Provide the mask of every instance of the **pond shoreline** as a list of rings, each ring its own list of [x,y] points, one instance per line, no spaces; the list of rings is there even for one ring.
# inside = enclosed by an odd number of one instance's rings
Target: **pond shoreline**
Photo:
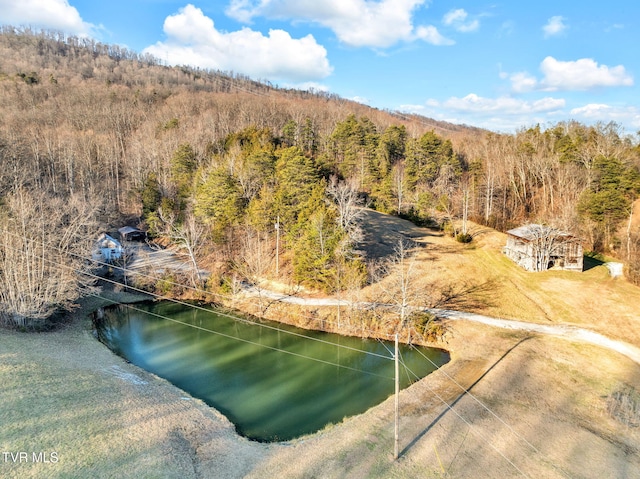
[[[245,320],[219,311],[214,307],[191,307],[167,301],[108,307],[94,325],[101,342],[125,359],[167,380],[225,414],[235,425],[240,435],[262,442],[281,442],[312,434],[329,424],[336,424],[346,417],[351,417],[379,404],[393,394],[394,376],[393,343],[317,331],[305,330],[278,322]],[[399,350],[403,370],[412,372],[397,376],[400,390],[421,379],[449,361],[449,354],[441,349],[400,345]]]
[[[356,337],[367,339],[393,341],[395,333],[384,329],[375,331],[344,321],[340,324],[335,320],[338,309],[331,299],[324,300],[321,305],[316,304],[317,300],[291,296],[286,298],[299,300],[294,302],[274,296],[263,310],[256,303],[256,296],[245,292],[223,302],[210,301],[183,296],[167,295],[160,296],[135,287],[127,286],[112,280],[101,281],[102,294],[81,298],[82,309],[86,309],[86,314],[91,314],[101,307],[113,304],[127,304],[144,301],[170,301],[186,305],[194,303],[217,308],[231,315],[239,314],[257,322],[266,320],[310,330],[332,333],[347,337]],[[447,331],[440,340],[434,341],[426,340],[418,335],[399,335],[399,343],[410,344],[449,351],[448,342],[449,332]],[[350,309],[343,306],[343,311]]]
[[[27,334],[9,330],[0,334],[0,403],[0,424],[3,428],[3,447],[10,452],[33,448],[58,452],[58,464],[0,464],[0,474],[9,478],[70,477],[252,478],[277,477],[284,479],[306,477],[340,478],[395,477],[439,477],[442,463],[447,466],[447,477],[514,477],[515,470],[492,446],[532,477],[640,477],[628,472],[640,470],[640,438],[635,430],[614,421],[604,411],[606,398],[617,388],[611,378],[623,378],[627,384],[640,384],[640,367],[615,352],[524,331],[504,330],[463,320],[453,322],[454,333],[450,338],[451,362],[400,393],[400,460],[393,462],[393,399],[312,435],[285,443],[260,444],[240,437],[224,415],[158,377],[124,361],[96,340],[91,331],[90,312],[109,303],[150,299],[146,295],[103,291],[99,297],[85,298],[71,320],[54,332]],[[478,401],[490,407],[495,417],[479,406]],[[579,456],[571,455],[579,444]],[[443,403],[456,406],[452,412]]]

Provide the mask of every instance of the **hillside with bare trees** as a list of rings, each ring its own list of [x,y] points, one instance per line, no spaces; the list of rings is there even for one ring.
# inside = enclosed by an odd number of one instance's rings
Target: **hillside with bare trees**
[[[467,219],[503,231],[527,222],[546,223],[581,237],[586,251],[615,256],[626,264],[629,279],[640,281],[640,232],[632,205],[640,194],[640,150],[637,137],[628,136],[615,123],[590,126],[572,122],[502,134],[374,109],[324,92],[285,90],[233,73],[164,66],[159,60],[115,46],[53,32],[37,32],[4,27],[0,33],[0,266],[0,319],[4,324],[27,326],[71,305],[88,285],[84,273],[91,242],[102,232],[135,222],[156,237],[171,237],[193,251],[194,271],[204,264],[213,275],[202,287],[214,292],[228,287],[232,277],[250,279],[258,265],[263,276],[280,277],[312,289],[334,292],[369,282],[369,259],[360,247],[361,235],[353,211],[363,205],[446,230],[462,242],[473,240],[466,228]]]

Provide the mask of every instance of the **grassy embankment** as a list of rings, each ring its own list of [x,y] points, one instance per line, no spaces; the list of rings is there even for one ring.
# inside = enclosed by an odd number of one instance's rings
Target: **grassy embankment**
[[[456,434],[430,433],[422,437],[424,427],[437,416],[443,406],[433,401],[433,388],[444,379],[437,376],[403,393],[403,447],[415,437],[404,461],[396,465],[386,461],[392,429],[389,402],[309,440],[294,443],[295,447],[258,445],[237,437],[228,421],[212,410],[163,381],[120,360],[91,336],[90,322],[78,312],[74,321],[62,329],[50,333],[30,334],[3,331],[0,335],[0,418],[2,451],[37,453],[56,453],[58,463],[14,463],[3,461],[0,465],[0,477],[195,477],[199,474],[215,473],[217,477],[233,477],[287,470],[290,464],[297,464],[286,477],[323,472],[327,477],[339,477],[348,471],[377,469],[380,477],[410,477],[416,466],[437,476],[438,462],[433,456],[436,446],[452,477],[463,477],[478,463],[491,468],[502,458],[493,458],[481,440],[466,436],[458,446]],[[637,368],[615,354],[594,347],[539,337],[522,343],[521,334],[462,324],[456,327],[450,345],[454,350],[454,361],[444,369],[468,386],[482,376],[482,382],[474,386],[474,394],[518,428],[559,466],[576,473],[607,467],[620,471],[636,462],[624,457],[625,451],[637,450],[632,429],[607,417],[606,408],[612,393],[637,383]],[[434,282],[492,284],[484,298],[489,304],[476,312],[543,323],[570,323],[592,328],[610,336],[639,345],[638,309],[640,290],[619,279],[611,279],[602,265],[580,274],[564,272],[526,273],[499,253],[504,236],[487,230],[466,247],[432,231],[425,238],[427,246],[419,259],[424,285]],[[536,454],[521,449],[526,471],[550,472]],[[452,413],[439,422],[438,431],[455,431],[463,427]],[[497,441],[506,435],[498,421],[482,426]],[[472,402],[459,402],[458,409],[469,408],[466,418],[486,421],[484,413],[471,411]],[[101,305],[94,301],[85,303],[87,310]],[[453,390],[444,396],[454,400],[458,394]],[[368,447],[349,448],[345,444],[364,444]],[[597,457],[597,463],[589,465],[590,456]],[[519,345],[511,353],[504,352],[515,344]],[[464,445],[463,454],[453,454]]]
[[[623,278],[612,278],[605,265],[598,265],[591,261],[582,273],[553,270],[541,273],[528,272],[519,267],[502,254],[501,250],[506,241],[506,235],[486,228],[475,226],[476,238],[470,245],[462,245],[442,235],[432,235],[425,237],[426,247],[421,256],[421,271],[420,276],[425,284],[476,285],[487,285],[487,290],[478,294],[479,301],[465,301],[469,308],[461,308],[489,316],[547,324],[570,324],[590,329],[614,338],[640,346],[640,329],[637,324],[640,319],[640,288],[629,283]],[[456,309],[454,302],[451,309]]]
[[[615,339],[625,341],[640,347],[640,289],[621,278],[612,278],[606,266],[588,259],[583,273],[554,270],[540,273],[527,272],[508,259],[501,251],[506,242],[506,235],[491,229],[473,225],[474,241],[469,244],[461,244],[440,232],[416,227],[398,218],[384,216],[385,226],[407,237],[416,238],[424,246],[416,258],[416,289],[428,292],[437,300],[445,289],[459,294],[441,307],[468,311],[504,319],[513,319],[543,324],[567,324],[590,329]],[[306,327],[322,324],[329,330],[335,329],[336,308],[308,307],[272,304],[267,310],[267,316],[273,320],[288,315],[291,323]],[[350,311],[348,306],[342,309],[342,332],[359,335],[359,311]],[[357,295],[357,301],[378,301],[381,295],[377,285],[371,285]],[[376,323],[375,319],[367,319],[366,329],[379,331],[382,337],[394,330],[387,322]],[[393,250],[393,240],[389,240],[386,245],[375,245],[381,248],[387,247],[389,255]],[[376,221],[378,213],[369,213],[368,222]],[[243,303],[241,309],[251,310],[251,304]],[[321,323],[321,318],[328,318],[333,324]],[[264,282],[263,287],[270,288],[269,283]]]

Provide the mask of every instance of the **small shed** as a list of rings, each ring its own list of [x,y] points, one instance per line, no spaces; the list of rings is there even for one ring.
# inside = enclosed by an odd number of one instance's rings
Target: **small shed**
[[[94,260],[99,261],[111,262],[122,257],[124,250],[120,242],[106,233],[104,233],[99,237],[92,255]]]
[[[579,239],[570,234],[548,226],[537,224],[529,224],[507,231],[507,243],[503,251],[509,258],[528,271],[544,271],[550,269],[558,269],[572,271],[583,271],[583,248]]]
[[[624,267],[624,263],[614,262],[606,262],[605,264],[609,271],[611,277],[615,278],[624,276],[623,275]]]
[[[120,236],[123,241],[142,241],[146,240],[147,236],[146,232],[134,227],[129,226],[125,226],[118,230]]]

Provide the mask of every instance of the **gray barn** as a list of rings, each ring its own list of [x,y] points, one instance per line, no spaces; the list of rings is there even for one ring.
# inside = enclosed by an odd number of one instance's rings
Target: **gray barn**
[[[503,251],[509,258],[528,271],[544,271],[550,269],[559,269],[571,271],[583,271],[583,249],[579,240],[570,234],[547,226],[536,224],[530,224],[507,231],[507,244]]]

